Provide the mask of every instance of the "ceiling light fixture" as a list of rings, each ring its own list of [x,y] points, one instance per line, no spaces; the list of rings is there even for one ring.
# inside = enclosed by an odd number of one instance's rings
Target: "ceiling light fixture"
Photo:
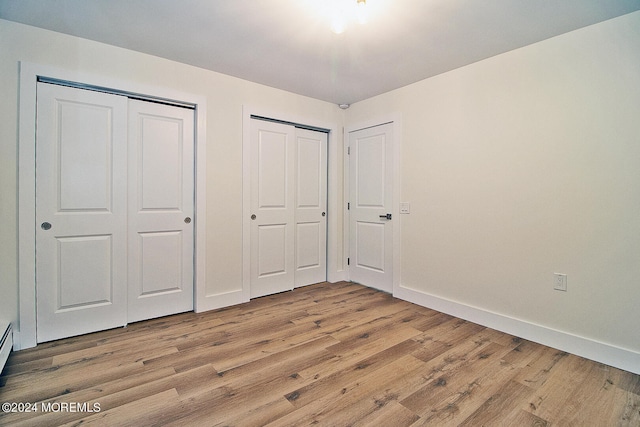
[[[357,0],[354,2],[351,0],[348,4],[344,1],[335,0],[329,3],[329,7],[331,8],[330,17],[330,26],[332,31],[337,34],[341,34],[346,30],[347,26],[350,21],[356,21],[361,24],[366,24],[368,16],[366,4],[366,0]]]
[[[367,21],[367,19],[366,0],[357,0],[357,18],[359,23],[364,25]]]

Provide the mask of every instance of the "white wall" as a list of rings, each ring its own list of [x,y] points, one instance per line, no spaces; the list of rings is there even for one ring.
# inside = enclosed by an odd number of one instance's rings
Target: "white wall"
[[[593,347],[582,354],[612,363],[616,356],[601,354],[622,349],[623,367],[640,373],[640,129],[640,11],[503,54],[352,105],[346,115],[346,124],[393,112],[402,116],[401,201],[411,202],[411,214],[398,217],[402,222],[402,294],[418,303],[430,304],[516,331],[536,330],[528,335],[562,347],[562,341],[578,337],[577,346]],[[568,293],[553,291],[553,272],[568,273]]]
[[[402,289],[405,297],[482,320],[482,313],[490,313],[489,322],[514,319],[520,330],[531,324],[530,337],[553,338],[553,331],[560,331],[560,338],[577,336],[635,357],[635,362],[618,364],[640,373],[640,317],[637,312],[640,294],[640,11],[489,59],[356,104],[346,111],[346,125],[398,113],[402,118],[401,200],[411,202],[411,215],[402,215]],[[207,291],[213,295],[242,289],[242,104],[316,118],[321,121],[342,123],[343,112],[334,105],[167,60],[6,21],[0,20],[0,224],[0,317],[16,323],[18,308],[17,275],[17,161],[18,61],[38,63],[202,94],[208,102],[207,133]],[[551,290],[554,271],[569,274],[569,292],[563,293]]]
[[[152,86],[204,96],[207,103],[206,133],[207,137],[207,187],[206,286],[208,295],[219,295],[242,290],[242,109],[244,105],[303,118],[309,117],[322,123],[342,125],[343,112],[335,105],[168,60],[7,21],[0,19],[0,112],[1,116],[0,137],[0,239],[0,320],[8,320],[17,325],[18,315],[17,252],[17,182],[19,61],[79,71],[83,73]],[[342,171],[341,162],[337,170]]]

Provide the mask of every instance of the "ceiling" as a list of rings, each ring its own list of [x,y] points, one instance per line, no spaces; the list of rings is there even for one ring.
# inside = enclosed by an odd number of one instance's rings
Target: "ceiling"
[[[23,23],[162,57],[337,104],[350,104],[483,59],[640,9],[640,0],[367,0],[368,22],[363,25],[352,21],[341,35],[331,31],[326,5],[332,3],[352,5],[356,0],[40,0],[0,0],[0,18]]]

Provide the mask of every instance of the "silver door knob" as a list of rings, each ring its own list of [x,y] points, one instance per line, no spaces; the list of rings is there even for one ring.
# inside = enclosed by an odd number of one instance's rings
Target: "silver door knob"
[[[41,224],[41,228],[46,231],[47,230],[51,229],[52,225],[48,222],[44,222]]]
[[[188,224],[191,222],[191,218],[190,217],[186,217],[184,220],[185,223]]]

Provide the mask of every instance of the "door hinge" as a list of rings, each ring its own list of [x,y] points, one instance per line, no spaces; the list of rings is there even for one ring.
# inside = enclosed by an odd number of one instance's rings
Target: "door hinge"
[[[350,265],[350,258],[347,258],[347,265]]]
[[[350,204],[348,201],[347,205],[347,209],[350,210]]]
[[[347,154],[350,155],[350,146],[348,146],[347,149]]]

